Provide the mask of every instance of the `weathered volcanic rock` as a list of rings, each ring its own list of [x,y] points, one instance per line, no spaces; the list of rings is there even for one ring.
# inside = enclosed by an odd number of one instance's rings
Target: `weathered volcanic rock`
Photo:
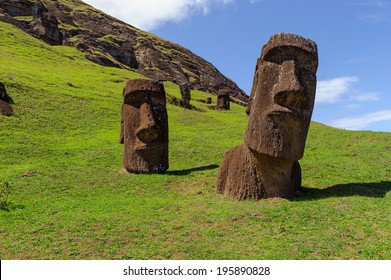
[[[61,45],[63,42],[63,34],[59,27],[59,23],[56,17],[51,14],[51,13],[41,1],[37,1],[33,2],[20,0],[0,0],[0,12],[4,12],[5,16],[1,16],[0,19],[15,25],[22,29],[26,32],[52,45]]]
[[[52,15],[44,5],[41,1],[36,1],[32,8],[34,18],[30,23],[30,27],[29,32],[34,36],[44,41],[49,44],[54,45],[62,45],[63,41],[63,35],[59,27],[59,23],[56,17]]]

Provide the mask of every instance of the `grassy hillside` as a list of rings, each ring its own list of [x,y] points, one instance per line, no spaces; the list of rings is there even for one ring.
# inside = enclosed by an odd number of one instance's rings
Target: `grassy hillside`
[[[0,22],[0,81],[5,83],[9,94],[15,100],[13,117],[0,117],[0,182],[9,182],[13,186],[9,210],[0,210],[0,259],[391,259],[391,165],[391,133],[355,132],[338,130],[315,123],[311,124],[305,156],[301,162],[303,173],[303,191],[291,200],[233,201],[215,193],[214,188],[218,167],[225,151],[242,142],[247,119],[243,107],[232,104],[232,111],[222,112],[211,110],[199,101],[211,95],[192,90],[192,103],[198,110],[186,110],[168,103],[170,138],[170,170],[164,175],[139,175],[121,174],[123,147],[119,142],[121,91],[126,80],[138,77],[135,72],[99,66],[84,59],[82,54],[72,48],[60,46],[50,47],[10,26]],[[166,82],[166,91],[171,97],[179,97],[178,86]]]

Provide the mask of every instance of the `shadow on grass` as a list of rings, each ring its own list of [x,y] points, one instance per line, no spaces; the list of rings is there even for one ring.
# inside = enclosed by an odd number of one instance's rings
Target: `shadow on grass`
[[[215,169],[219,167],[219,165],[213,164],[205,166],[204,166],[187,169],[181,170],[168,171],[164,174],[170,175],[181,176],[187,175],[193,172],[209,170]]]
[[[391,191],[391,181],[381,181],[383,182],[365,183],[357,183],[339,184],[323,189],[318,189],[302,187],[298,193],[293,197],[289,199],[293,201],[313,200],[334,197],[362,196],[373,197],[381,198],[386,196],[387,192]]]
[[[24,205],[20,204],[15,204],[12,202],[10,202],[8,206],[0,209],[0,210],[4,211],[9,212],[13,210],[24,209],[25,207]]]

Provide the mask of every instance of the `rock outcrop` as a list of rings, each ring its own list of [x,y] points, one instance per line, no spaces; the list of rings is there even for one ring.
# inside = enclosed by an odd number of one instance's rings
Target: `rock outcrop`
[[[63,34],[59,27],[59,23],[56,17],[51,14],[51,13],[41,1],[37,1],[33,2],[29,1],[13,0],[0,0],[0,10],[3,14],[0,19],[15,25],[37,38],[42,40],[51,45],[59,45],[63,44]]]
[[[163,81],[171,81],[177,84],[188,83],[191,89],[201,90],[215,94],[224,89],[229,90],[236,99],[247,102],[249,97],[231,80],[222,75],[213,65],[185,48],[124,23],[99,11],[79,0],[64,0],[60,1],[42,0],[33,1],[27,0],[0,0],[0,20],[12,23],[32,35],[52,45],[66,45],[73,46],[86,53],[86,58],[96,63],[107,66],[136,69],[140,73],[153,79]]]

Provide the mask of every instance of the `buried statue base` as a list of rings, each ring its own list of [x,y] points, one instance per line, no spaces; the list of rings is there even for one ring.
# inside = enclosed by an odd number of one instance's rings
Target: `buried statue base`
[[[252,151],[247,145],[243,144],[232,149],[226,153],[220,167],[218,178],[216,192],[238,200],[249,199],[259,200],[265,198],[282,197],[286,197],[299,190],[301,183],[301,169],[298,161],[294,161],[275,158],[264,154],[260,154]]]

